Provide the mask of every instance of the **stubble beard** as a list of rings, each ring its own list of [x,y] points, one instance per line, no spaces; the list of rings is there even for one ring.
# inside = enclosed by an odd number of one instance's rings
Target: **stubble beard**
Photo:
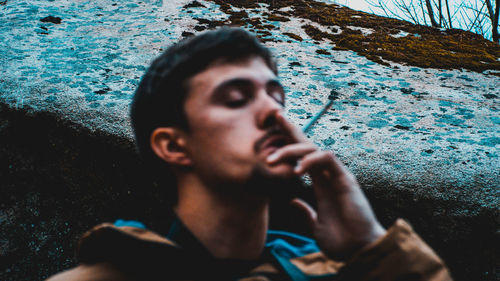
[[[249,201],[250,202],[268,201],[288,204],[293,199],[304,195],[310,193],[310,187],[304,183],[302,179],[291,172],[287,173],[277,173],[272,171],[269,166],[263,163],[255,163],[250,172],[246,178],[236,182],[231,180],[227,181],[220,181],[211,183],[212,190],[227,200],[241,202]],[[296,161],[294,161],[287,164],[294,168]]]
[[[261,165],[256,165],[253,169],[247,181],[243,184],[242,189],[247,193],[261,197],[268,198],[272,201],[288,202],[292,199],[297,197],[304,192],[307,187],[300,177],[293,175],[275,175],[269,172],[270,171]]]

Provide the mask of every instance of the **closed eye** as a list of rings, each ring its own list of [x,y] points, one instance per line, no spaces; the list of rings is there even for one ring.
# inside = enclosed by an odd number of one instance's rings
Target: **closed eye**
[[[223,96],[223,103],[228,106],[231,107],[239,107],[245,105],[251,97],[251,91],[253,90],[248,87],[229,87],[225,92]]]
[[[237,100],[232,100],[225,102],[226,106],[233,108],[235,108],[243,106],[248,101],[245,99],[235,99]]]
[[[247,103],[251,96],[253,89],[253,85],[251,81],[247,79],[236,78],[224,82],[215,89],[212,96],[216,103],[231,107],[238,107],[242,106]]]
[[[243,78],[235,78],[224,82],[215,89],[212,97],[216,103],[224,105],[233,108],[244,106],[247,102],[251,100],[255,90],[255,86],[251,80]],[[285,97],[284,88],[278,80],[274,79],[266,83],[266,93],[275,100],[275,101],[283,106],[285,105]]]

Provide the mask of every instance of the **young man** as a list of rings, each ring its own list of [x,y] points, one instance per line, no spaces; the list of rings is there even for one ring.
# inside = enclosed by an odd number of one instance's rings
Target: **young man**
[[[167,233],[156,233],[146,229],[140,224],[102,224],[84,234],[79,245],[80,266],[55,276],[49,280],[311,280],[451,280],[445,265],[403,220],[398,220],[389,230],[385,230],[376,219],[355,178],[331,152],[321,151],[304,136],[302,132],[283,117],[285,93],[277,77],[277,69],[269,51],[259,43],[255,37],[240,29],[224,28],[187,39],[171,47],[152,63],[137,89],[132,105],[131,116],[140,153],[160,169],[169,169],[177,179],[177,199],[174,209],[177,218]],[[268,230],[270,200],[288,199],[304,173],[310,176],[316,200],[316,210],[298,197],[291,202],[307,215],[315,241],[290,233]]]

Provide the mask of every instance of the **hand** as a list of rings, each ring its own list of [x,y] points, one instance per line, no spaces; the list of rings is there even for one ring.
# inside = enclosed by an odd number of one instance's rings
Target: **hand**
[[[294,170],[295,174],[299,176],[308,173],[311,178],[317,203],[317,211],[301,199],[295,199],[291,202],[304,211],[307,216],[314,236],[322,251],[331,258],[345,260],[349,258],[356,252],[385,234],[385,230],[377,220],[368,202],[354,176],[337,158],[333,153],[319,150],[302,132],[283,117],[281,113],[277,113],[276,118],[281,126],[293,137],[294,143],[281,147],[266,159],[270,165],[297,159],[298,163]]]

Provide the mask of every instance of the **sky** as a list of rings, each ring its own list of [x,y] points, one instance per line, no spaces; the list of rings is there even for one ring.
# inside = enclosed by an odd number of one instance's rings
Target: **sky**
[[[459,28],[467,30],[467,25],[470,25],[470,21],[474,21],[475,17],[471,9],[465,7],[469,7],[481,9],[487,13],[486,6],[483,7],[484,1],[480,0],[450,0],[448,1],[450,8],[450,14],[455,15],[452,18],[452,24],[454,28]],[[368,3],[377,3],[379,0],[328,0],[325,2],[335,3],[349,7],[353,9],[386,16],[384,12],[380,9],[378,9]],[[394,11],[399,15],[403,16],[403,13],[398,11],[393,2],[402,2],[408,3],[412,1],[417,4],[420,3],[420,0],[381,0],[384,3],[388,6],[388,8]],[[484,28],[485,37],[491,40],[491,26],[488,18]],[[471,32],[481,33],[480,31],[472,29]],[[427,22],[430,21],[426,17]],[[423,23],[422,19],[419,20]],[[446,13],[444,17],[447,17]],[[469,17],[472,20],[468,20]],[[443,5],[444,7],[444,0]]]

